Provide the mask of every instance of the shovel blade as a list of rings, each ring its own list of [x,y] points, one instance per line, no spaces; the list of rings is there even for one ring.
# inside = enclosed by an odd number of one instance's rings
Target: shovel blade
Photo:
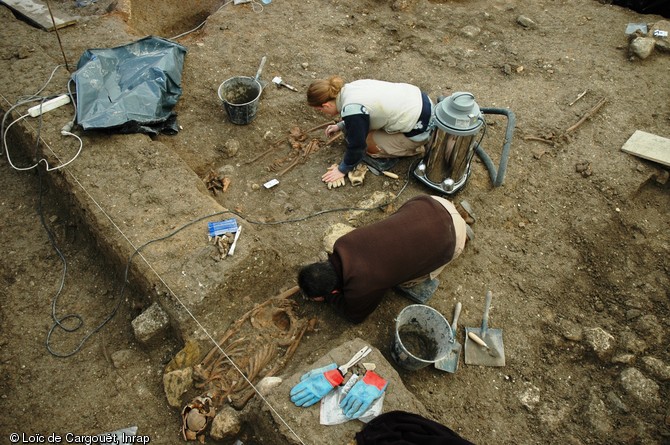
[[[465,363],[469,365],[473,365],[497,367],[505,366],[505,359],[502,333],[502,329],[487,329],[486,333],[483,337],[481,333],[482,328],[466,328],[465,357]],[[466,334],[473,332],[483,340],[489,347],[489,349],[476,343]]]
[[[437,361],[434,365],[437,369],[448,372],[452,373],[456,372],[458,368],[459,358],[461,350],[461,343],[455,342],[452,347],[446,355],[441,359]]]

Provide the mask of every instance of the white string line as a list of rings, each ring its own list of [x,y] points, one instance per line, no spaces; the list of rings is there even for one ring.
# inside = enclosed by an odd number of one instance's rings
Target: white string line
[[[247,383],[251,386],[254,391],[272,411],[296,438],[301,444],[306,445],[300,437],[283,418],[264,396],[258,390],[226,352],[220,346],[205,327],[200,322],[170,287],[162,277],[126,235],[123,231],[88,191],[73,173],[67,168],[64,169],[82,190],[109,221],[112,225],[142,259],[160,281],[168,290],[170,294],[174,297],[198,326],[226,358]],[[40,136],[40,138],[44,144],[55,157],[60,161],[60,159],[47,142]],[[26,125],[34,131],[37,130],[26,120]],[[9,101],[0,93],[3,99],[9,103]]]

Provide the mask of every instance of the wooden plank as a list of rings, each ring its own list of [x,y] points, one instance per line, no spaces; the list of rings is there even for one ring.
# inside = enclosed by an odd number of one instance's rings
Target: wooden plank
[[[23,17],[30,23],[47,31],[51,31],[65,27],[76,23],[79,17],[73,17],[58,11],[54,9],[52,4],[53,22],[47,5],[44,1],[38,0],[0,0],[1,3],[7,6],[19,15]],[[56,26],[54,28],[54,21]]]
[[[670,139],[642,131],[636,130],[634,134],[628,139],[621,149],[623,151],[645,159],[660,163],[666,166],[670,166]]]

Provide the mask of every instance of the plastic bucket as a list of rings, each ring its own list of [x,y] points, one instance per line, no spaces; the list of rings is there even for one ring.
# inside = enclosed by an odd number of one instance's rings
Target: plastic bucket
[[[237,76],[224,81],[219,87],[218,92],[218,97],[222,102],[231,122],[240,125],[245,125],[250,123],[255,117],[257,112],[259,99],[262,92],[262,87],[259,81],[253,77]]]
[[[434,309],[425,305],[417,304],[408,306],[402,310],[396,320],[395,340],[391,352],[392,357],[398,365],[409,370],[417,370],[433,364],[443,358],[449,351],[451,336],[451,328],[444,316]]]

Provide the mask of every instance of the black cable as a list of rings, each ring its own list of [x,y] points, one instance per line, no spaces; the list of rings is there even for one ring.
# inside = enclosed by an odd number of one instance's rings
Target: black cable
[[[51,244],[63,265],[60,282],[58,289],[52,300],[51,306],[53,323],[47,334],[45,345],[49,353],[57,357],[64,358],[69,357],[79,352],[87,340],[94,334],[103,328],[114,316],[120,306],[122,299],[119,300],[111,313],[95,328],[83,337],[77,346],[71,351],[67,353],[60,353],[55,351],[51,346],[51,338],[54,332],[58,328],[69,333],[75,332],[83,326],[84,321],[81,315],[73,313],[58,317],[57,312],[57,306],[59,298],[64,288],[67,271],[67,261],[63,253],[59,248],[53,233],[47,224],[45,218],[43,204],[45,181],[43,177],[44,173],[38,166],[39,187],[38,212],[41,223],[45,230]],[[65,321],[76,320],[76,324],[71,327],[64,326]],[[38,128],[38,141],[39,139],[39,130],[41,127],[41,119]],[[40,146],[38,142],[36,149]]]
[[[38,168],[40,181],[39,205],[38,210],[42,224],[54,249],[63,263],[63,269],[60,286],[52,301],[52,316],[54,323],[47,334],[46,343],[47,350],[54,356],[62,358],[70,357],[80,351],[86,341],[94,334],[101,330],[116,314],[121,304],[128,280],[130,267],[135,256],[141,252],[145,247],[157,242],[169,239],[185,229],[203,220],[224,214],[232,214],[252,224],[261,225],[277,225],[304,221],[325,214],[342,211],[370,211],[380,209],[388,205],[399,197],[409,183],[409,176],[413,166],[411,162],[405,183],[396,196],[388,203],[369,208],[343,207],[320,211],[303,217],[271,222],[256,221],[233,210],[225,210],[200,217],[188,222],[182,226],[164,236],[153,239],[136,248],[127,261],[124,272],[123,283],[120,290],[117,303],[109,315],[95,328],[83,337],[78,346],[68,353],[58,353],[51,348],[51,337],[57,327],[67,332],[76,332],[83,324],[83,318],[78,314],[68,314],[58,319],[56,312],[57,301],[64,287],[65,278],[67,271],[67,261],[57,245],[53,234],[46,223],[42,206],[43,190],[43,172]],[[73,327],[64,326],[63,322],[74,319],[78,323]]]
[[[101,329],[114,315],[120,304],[119,302],[113,312],[96,328],[84,337],[76,348],[70,352],[65,354],[54,351],[51,347],[51,337],[55,330],[59,328],[67,332],[75,332],[83,326],[84,322],[80,314],[68,314],[59,318],[57,315],[57,304],[65,285],[65,281],[67,274],[67,261],[64,255],[58,246],[54,234],[46,223],[44,212],[43,201],[45,193],[45,187],[44,172],[39,167],[40,161],[36,165],[38,173],[39,184],[38,203],[37,211],[42,225],[54,250],[57,254],[63,266],[59,286],[52,300],[52,318],[54,322],[48,332],[45,344],[46,348],[52,355],[64,358],[75,354],[81,349],[89,337]],[[38,118],[37,131],[33,155],[34,159],[39,159],[39,149],[41,141],[41,132],[43,125],[43,115],[41,112]],[[39,100],[42,105],[50,97],[45,97],[39,98],[35,96],[25,100],[25,102]],[[76,320],[76,324],[71,327],[67,327],[63,323],[70,320]],[[2,127],[4,127],[5,119],[8,113],[3,118]],[[49,167],[45,161],[45,169]]]

